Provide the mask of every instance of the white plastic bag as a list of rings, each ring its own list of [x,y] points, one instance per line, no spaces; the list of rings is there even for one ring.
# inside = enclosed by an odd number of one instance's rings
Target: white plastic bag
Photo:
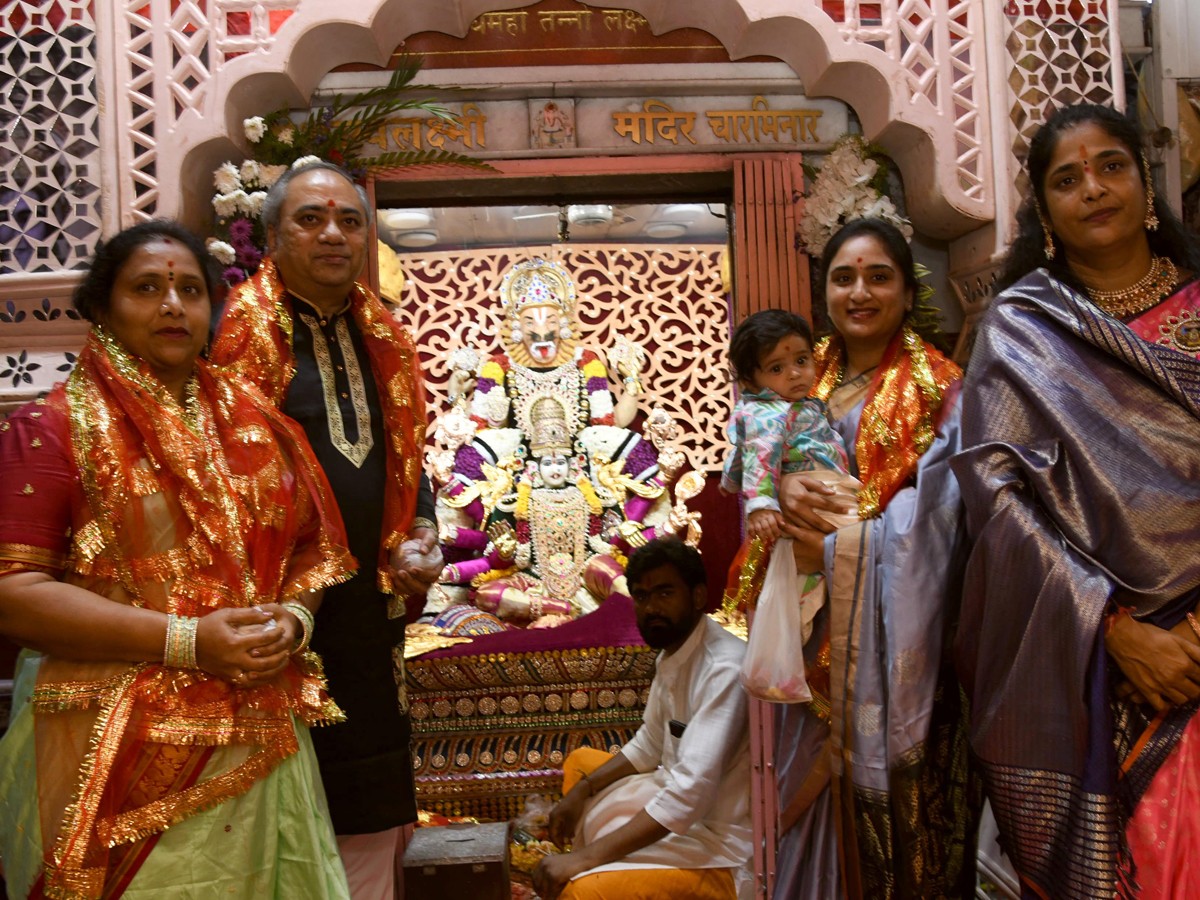
[[[805,678],[803,653],[804,629],[802,598],[802,578],[797,574],[790,538],[780,538],[773,546],[752,624],[740,677],[743,685],[752,696],[771,702],[794,703],[811,701],[812,695]]]

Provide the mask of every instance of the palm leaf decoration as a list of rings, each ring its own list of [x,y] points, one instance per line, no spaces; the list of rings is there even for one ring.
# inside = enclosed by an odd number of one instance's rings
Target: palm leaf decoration
[[[311,109],[303,122],[294,122],[289,107],[282,107],[264,117],[264,137],[255,145],[255,158],[266,164],[290,164],[301,157],[314,155],[342,165],[358,174],[368,167],[455,166],[492,170],[492,165],[467,155],[441,149],[395,151],[369,156],[362,155],[364,146],[373,141],[389,121],[401,113],[423,112],[448,122],[458,123],[458,116],[439,102],[418,97],[414,93],[424,87],[439,93],[453,92],[460,89],[412,85],[422,65],[418,57],[402,56],[387,83],[352,95],[334,95],[328,105]]]

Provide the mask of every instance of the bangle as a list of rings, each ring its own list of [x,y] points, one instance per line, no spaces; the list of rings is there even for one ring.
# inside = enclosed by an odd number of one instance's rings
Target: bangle
[[[315,623],[313,613],[305,606],[297,602],[284,602],[281,606],[295,615],[302,625],[302,635],[292,653],[300,653],[306,650],[310,643]]]
[[[1187,620],[1194,634],[1200,639],[1200,621],[1190,610],[1186,615]]]
[[[432,519],[425,517],[415,517],[412,522],[410,529],[410,532],[419,528],[427,528],[436,531],[438,530],[437,523]]]
[[[580,782],[586,784],[588,788],[588,796],[590,797],[594,795],[594,787],[591,782],[588,774],[583,774],[580,779]]]
[[[196,634],[199,621],[198,617],[179,616],[175,614],[168,614],[168,620],[164,651],[164,666],[187,669],[198,669],[196,659]]]

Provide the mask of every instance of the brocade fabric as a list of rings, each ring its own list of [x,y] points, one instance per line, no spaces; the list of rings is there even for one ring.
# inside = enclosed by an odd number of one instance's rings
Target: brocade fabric
[[[900,372],[876,371],[866,393],[856,381],[829,390],[830,408],[844,411],[832,424],[851,450],[851,467],[869,482],[861,454],[866,441],[868,467],[881,451],[874,442],[886,436],[894,453],[887,480],[875,480],[886,500],[880,515],[842,529],[826,539],[825,570],[831,600],[814,621],[814,633],[805,647],[805,663],[815,702],[778,709],[775,758],[783,826],[777,859],[776,900],[824,900],[828,898],[957,898],[974,894],[974,835],[981,806],[980,785],[969,765],[962,698],[949,663],[948,642],[957,616],[958,574],[961,570],[961,501],[948,461],[959,447],[959,384],[952,378],[940,387],[935,405],[911,377],[911,365],[898,336],[884,362]],[[958,369],[932,347],[921,345],[929,369],[946,378]],[[920,452],[913,443],[927,424],[933,439]],[[876,398],[875,416],[891,409],[894,425],[867,417]],[[862,398],[846,404],[842,393]],[[899,478],[894,492],[885,487]]]
[[[406,539],[416,511],[423,474],[422,461],[426,425],[424,389],[415,342],[373,292],[357,282],[351,290],[349,311],[364,342],[371,373],[380,398],[384,422],[387,473],[384,498],[384,533],[377,552],[379,590],[390,593],[389,551]],[[295,374],[293,303],[273,261],[265,258],[254,277],[238,286],[229,297],[210,354],[213,363],[250,381],[279,406]]]

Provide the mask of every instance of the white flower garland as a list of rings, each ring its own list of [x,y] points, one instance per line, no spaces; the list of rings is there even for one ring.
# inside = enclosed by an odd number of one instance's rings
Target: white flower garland
[[[866,143],[858,135],[850,135],[839,140],[824,160],[811,192],[807,197],[799,225],[799,232],[806,252],[818,258],[833,234],[849,220],[868,217],[880,218],[896,226],[907,239],[913,234],[910,222],[900,215],[891,199],[873,186],[880,164],[869,156]]]

